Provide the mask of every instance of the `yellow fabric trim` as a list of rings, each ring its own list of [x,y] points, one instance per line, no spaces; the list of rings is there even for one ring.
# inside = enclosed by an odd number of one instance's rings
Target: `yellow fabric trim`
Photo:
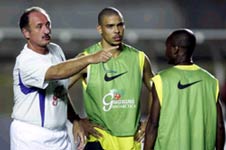
[[[83,52],[84,55],[88,55],[88,52],[86,51]]]
[[[85,79],[83,77],[82,84],[84,89],[88,88],[87,87],[87,85]],[[88,76],[89,68],[90,70],[90,65],[88,65],[87,68],[87,76]],[[84,55],[88,55],[89,53],[86,51],[83,52]],[[86,80],[88,81],[88,77],[87,78]]]
[[[216,80],[217,84],[216,91],[216,103],[218,100],[219,88],[219,82],[220,81]]]
[[[162,105],[163,94],[162,87],[162,81],[160,75],[157,75],[153,77],[152,80],[154,82],[157,94],[159,99],[160,105],[161,107]]]
[[[141,72],[141,75],[143,75],[143,70],[144,66],[145,58],[144,52],[140,51],[139,52],[139,64]]]
[[[88,142],[90,142],[99,141],[103,149],[110,150],[141,150],[141,143],[139,143],[135,141],[133,136],[125,137],[118,137],[110,135],[110,134],[103,130],[99,128],[95,128],[98,132],[102,134],[102,137],[97,139],[93,136],[90,136],[89,140],[88,138]]]
[[[194,64],[192,65],[179,65],[173,66],[176,68],[186,70],[196,70],[200,69],[200,67]]]
[[[87,75],[86,79],[84,78],[82,78],[82,83],[84,90],[86,90],[88,81],[89,81],[89,75],[90,69],[90,65],[88,65],[87,68]]]
[[[87,85],[84,78],[82,81],[83,88],[86,89],[87,87]]]

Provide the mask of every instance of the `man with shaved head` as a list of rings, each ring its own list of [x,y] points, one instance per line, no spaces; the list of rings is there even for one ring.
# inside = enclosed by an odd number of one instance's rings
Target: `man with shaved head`
[[[172,32],[168,37],[166,41],[166,55],[169,64],[174,66],[160,72],[152,78],[154,84],[152,89],[153,95],[153,101],[151,111],[146,130],[145,137],[144,150],[213,150],[215,149],[220,150],[224,149],[225,136],[224,125],[219,97],[219,84],[217,79],[208,72],[199,66],[193,63],[192,57],[196,44],[196,38],[194,33],[188,29],[180,29]]]
[[[95,53],[101,48],[108,48],[114,46],[118,46],[118,48],[111,51],[112,57],[108,62],[88,66],[88,67],[75,76],[74,80],[75,82],[82,77],[83,83],[83,93],[85,110],[87,114],[87,117],[83,119],[82,124],[86,132],[88,139],[85,150],[99,150],[103,149],[110,150],[141,150],[141,141],[144,136],[145,125],[146,125],[145,121],[141,119],[140,98],[142,85],[144,82],[150,94],[150,86],[149,80],[153,75],[148,57],[141,51],[122,42],[124,34],[125,26],[124,18],[119,10],[113,7],[107,7],[99,12],[97,29],[102,39],[97,43],[84,50],[83,55]]]

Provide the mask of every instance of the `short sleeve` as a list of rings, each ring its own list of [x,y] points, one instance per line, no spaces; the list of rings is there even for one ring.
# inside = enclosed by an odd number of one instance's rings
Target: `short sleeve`
[[[20,58],[21,59],[19,65],[19,74],[24,85],[27,86],[35,87],[39,88],[44,89],[48,86],[48,82],[46,81],[45,80],[45,76],[48,69],[52,64],[49,62],[48,58],[44,58],[49,56],[44,56],[40,58],[29,57],[24,59]]]

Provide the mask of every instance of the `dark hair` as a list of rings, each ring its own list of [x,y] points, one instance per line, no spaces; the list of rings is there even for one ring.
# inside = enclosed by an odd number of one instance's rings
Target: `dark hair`
[[[23,13],[20,18],[19,22],[19,26],[22,31],[23,28],[27,28],[29,25],[29,14],[33,12],[40,12],[44,14],[49,18],[49,16],[45,10],[39,7],[29,7],[31,8],[27,8]]]
[[[178,29],[180,30],[176,30],[170,34],[166,41],[167,44],[170,41],[173,46],[177,46],[182,48],[185,49],[188,55],[191,56],[195,48],[196,44],[196,38],[194,34],[191,30],[187,29]]]
[[[105,16],[117,15],[121,17],[122,19],[123,17],[120,11],[117,9],[113,7],[106,7],[108,8],[104,8],[103,11],[102,9],[98,15],[98,25],[101,25],[104,17]]]

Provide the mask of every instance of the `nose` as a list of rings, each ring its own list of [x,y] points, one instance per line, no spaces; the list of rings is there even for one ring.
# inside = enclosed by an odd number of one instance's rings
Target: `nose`
[[[117,33],[119,33],[119,27],[115,26],[114,28],[114,32]]]
[[[51,28],[49,26],[45,26],[44,29],[44,33],[46,34],[50,34],[51,32]]]

